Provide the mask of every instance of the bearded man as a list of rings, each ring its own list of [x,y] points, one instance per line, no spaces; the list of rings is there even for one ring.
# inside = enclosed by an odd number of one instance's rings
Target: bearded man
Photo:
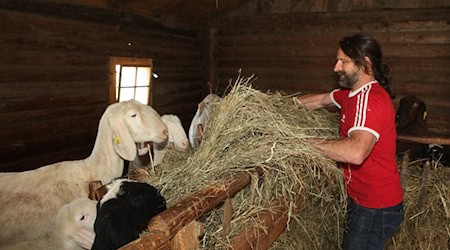
[[[325,155],[338,162],[343,170],[345,184],[348,196],[348,203],[343,242],[344,249],[383,249],[386,241],[392,237],[403,220],[403,193],[396,161],[396,142],[395,111],[391,100],[389,71],[389,67],[382,62],[382,53],[379,43],[371,37],[363,34],[356,34],[344,38],[340,41],[334,70],[339,76],[339,88],[328,93],[307,95],[294,97],[296,103],[310,110],[334,105],[340,109],[340,138],[335,140],[311,139],[312,143]]]

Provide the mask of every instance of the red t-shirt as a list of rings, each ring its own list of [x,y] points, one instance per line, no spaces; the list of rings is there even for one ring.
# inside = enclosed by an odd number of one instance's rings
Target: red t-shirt
[[[331,92],[330,96],[332,101],[340,110],[340,138],[349,137],[352,131],[359,130],[367,131],[375,136],[377,140],[372,151],[364,162],[360,165],[355,165],[347,163],[342,163],[344,174],[344,180],[346,184],[348,196],[357,204],[371,208],[383,208],[393,206],[399,204],[403,199],[403,194],[398,170],[396,162],[396,142],[395,111],[391,100],[387,92],[375,81],[366,84],[354,92],[343,89],[337,89]]]

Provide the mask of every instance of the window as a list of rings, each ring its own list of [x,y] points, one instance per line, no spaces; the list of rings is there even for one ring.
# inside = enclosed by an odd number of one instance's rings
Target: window
[[[109,99],[109,103],[124,101],[134,99],[144,104],[152,105],[152,84],[151,80],[152,72],[152,60],[150,59],[119,57],[110,57],[110,72]]]

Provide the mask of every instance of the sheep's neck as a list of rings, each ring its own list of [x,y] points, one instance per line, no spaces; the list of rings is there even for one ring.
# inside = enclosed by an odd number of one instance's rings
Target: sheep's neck
[[[124,161],[116,152],[113,146],[112,141],[112,133],[109,125],[106,120],[102,117],[100,121],[97,135],[94,147],[91,155],[87,158],[85,160],[88,166],[92,167],[91,171],[92,178],[99,178],[95,180],[101,180],[104,184],[110,181],[114,178],[120,177],[122,174],[124,165]],[[98,170],[102,169],[102,171]]]

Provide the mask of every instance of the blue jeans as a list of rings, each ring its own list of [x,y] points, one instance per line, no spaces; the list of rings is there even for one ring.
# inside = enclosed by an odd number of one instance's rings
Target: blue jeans
[[[392,237],[403,220],[404,211],[403,210],[403,202],[395,206],[385,208],[375,209],[365,207],[357,205],[350,199],[348,199],[347,214],[346,223],[344,233],[344,240],[343,242],[345,250],[371,250],[373,249],[382,250],[386,241]]]

